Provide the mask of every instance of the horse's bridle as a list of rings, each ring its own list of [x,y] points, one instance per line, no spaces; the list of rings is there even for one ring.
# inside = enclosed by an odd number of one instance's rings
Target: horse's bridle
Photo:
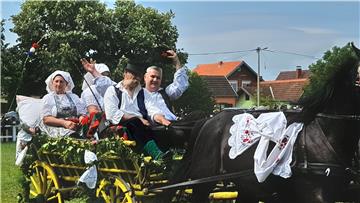
[[[360,115],[353,115],[337,114],[329,114],[323,113],[319,113],[315,116],[325,118],[335,119],[344,120],[360,120]]]

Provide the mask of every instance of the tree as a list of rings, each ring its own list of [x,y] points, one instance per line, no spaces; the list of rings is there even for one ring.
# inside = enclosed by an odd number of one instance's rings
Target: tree
[[[2,53],[1,58],[3,62],[1,78],[5,84],[2,88],[2,97],[13,98],[17,86],[19,87],[18,94],[43,96],[46,92],[44,81],[52,72],[58,69],[69,71],[76,85],[75,92],[79,94],[83,73],[78,72],[81,67],[80,58],[85,57],[92,58],[99,62],[106,63],[109,67],[115,81],[119,81],[122,76],[122,70],[128,60],[144,63],[148,65],[156,65],[164,68],[163,87],[171,82],[175,70],[170,62],[161,56],[161,52],[166,49],[172,49],[177,50],[181,63],[185,65],[188,55],[180,49],[176,49],[178,35],[176,27],[170,23],[175,14],[171,12],[161,13],[152,8],[146,8],[131,1],[116,0],[114,9],[108,9],[104,4],[97,1],[81,1],[71,0],[69,1],[25,1],[21,6],[21,13],[12,17],[14,25],[13,31],[20,37],[16,40],[19,44],[6,50],[8,55]],[[40,46],[25,64],[26,54],[34,42],[38,42]],[[24,76],[20,77],[23,70]]]
[[[317,94],[317,92],[321,92],[325,82],[329,81],[328,77],[329,78],[333,78],[333,75],[338,73],[339,68],[343,66],[347,61],[351,61],[356,60],[355,54],[352,48],[349,43],[342,48],[336,46],[329,50],[325,52],[323,58],[319,60],[315,63],[310,65],[309,68],[311,72],[309,84],[304,89],[303,99],[312,94]],[[355,77],[356,77],[356,73],[350,73]],[[335,80],[330,82],[336,82]]]
[[[210,91],[209,90],[207,86],[207,83],[196,73],[191,71],[189,79],[190,86],[180,98],[174,102],[175,110],[176,112],[180,112],[183,114],[187,114],[194,111],[198,110],[203,112],[209,115],[209,114],[213,113],[213,111],[215,103]]]
[[[82,76],[78,71],[81,66],[79,59],[83,57],[91,57],[95,59],[99,62],[103,62],[107,64],[115,75],[115,79],[120,80],[120,73],[116,67],[125,59],[141,60],[141,62],[153,63],[160,60],[160,53],[157,53],[159,57],[153,57],[159,47],[164,46],[175,48],[175,43],[178,36],[175,26],[171,26],[171,19],[174,15],[171,13],[162,13],[150,8],[145,8],[130,1],[117,1],[114,11],[106,8],[105,4],[95,1],[72,1],[27,1],[22,4],[21,11],[18,15],[13,16],[14,28],[12,31],[18,34],[19,48],[25,51],[29,49],[33,43],[40,40],[40,47],[32,59],[32,64],[28,63],[26,68],[32,73],[38,77],[38,81],[43,81],[53,71],[59,69],[70,72],[74,80],[79,86]],[[39,89],[44,90],[43,82],[32,85]]]
[[[358,60],[354,51],[350,45],[350,42],[347,45],[341,48],[335,46],[330,50],[325,53],[322,59],[311,65],[309,68],[311,72],[309,84],[304,88],[304,93],[300,99],[299,104],[304,106],[303,114],[305,118],[312,118],[315,112],[320,112],[324,108],[323,104],[328,101],[326,100],[329,96],[333,94],[333,87],[340,83],[349,83],[349,86],[354,85],[353,83],[357,76],[357,70],[351,68],[354,64],[358,64]],[[344,75],[351,75],[353,78],[353,80],[343,81],[339,81],[347,77]],[[349,68],[345,70],[343,67]]]

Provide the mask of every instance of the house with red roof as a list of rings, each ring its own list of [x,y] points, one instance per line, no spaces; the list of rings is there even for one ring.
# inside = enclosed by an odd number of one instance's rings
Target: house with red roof
[[[209,89],[212,93],[216,103],[220,108],[225,107],[232,107],[249,108],[256,105],[256,100],[255,102],[257,87],[257,73],[244,61],[237,61],[225,62],[221,61],[217,63],[207,64],[201,64],[192,70],[199,75],[207,82]],[[297,67],[295,71],[284,71],[280,72],[276,79],[271,81],[264,81],[260,76],[260,95],[262,98],[266,98],[284,103],[296,103],[303,93],[303,89],[308,82],[308,79],[310,74],[309,70],[302,70],[301,67]]]
[[[242,96],[245,101],[250,101],[250,96],[240,95],[238,93],[242,88],[247,87],[256,86],[257,82],[257,74],[245,61],[241,60],[242,61],[237,61],[225,62],[221,61],[216,63],[208,64],[199,64],[196,68],[192,70],[202,77],[209,85],[209,89],[213,94],[214,100],[215,98],[215,103],[221,107],[236,107]]]
[[[302,95],[304,87],[309,83],[308,79],[310,75],[310,70],[303,70],[298,66],[295,71],[281,71],[275,80],[263,81],[260,82],[260,97],[265,98],[276,101],[281,103],[292,104],[296,104]],[[237,93],[240,95],[246,95],[255,96],[256,92],[256,87],[249,87],[242,91]],[[243,105],[247,103],[243,100],[238,102]],[[251,105],[253,106],[253,102],[252,104],[247,104],[248,106]]]

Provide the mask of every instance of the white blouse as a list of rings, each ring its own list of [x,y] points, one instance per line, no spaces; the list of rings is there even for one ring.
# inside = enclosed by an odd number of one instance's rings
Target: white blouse
[[[42,98],[43,103],[43,107],[41,113],[41,118],[45,117],[46,116],[52,116],[57,117],[57,110],[56,106],[55,97],[54,99],[55,93],[51,92],[47,94]],[[77,110],[77,115],[75,116],[87,114],[86,113],[86,109],[84,104],[76,94],[69,92],[66,93],[70,96],[73,101],[75,105]],[[71,106],[70,102],[66,95],[67,94],[57,94],[58,98],[59,98],[59,102],[61,106]]]
[[[91,85],[90,88],[85,89],[82,93],[81,95],[81,99],[84,104],[86,108],[90,106],[91,105],[97,106],[99,109],[99,103],[102,110],[103,109],[104,111],[104,105],[103,96],[101,96],[97,90],[96,86],[95,85]],[[90,91],[92,90],[92,92]],[[90,89],[91,87],[91,90]]]

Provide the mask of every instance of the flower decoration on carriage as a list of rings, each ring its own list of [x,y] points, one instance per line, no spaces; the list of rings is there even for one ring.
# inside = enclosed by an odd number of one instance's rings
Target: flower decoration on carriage
[[[37,42],[33,42],[35,43],[32,43],[32,45],[28,52],[26,52],[27,57],[28,56],[32,56],[36,51],[36,49],[38,49],[40,47],[38,43]]]

